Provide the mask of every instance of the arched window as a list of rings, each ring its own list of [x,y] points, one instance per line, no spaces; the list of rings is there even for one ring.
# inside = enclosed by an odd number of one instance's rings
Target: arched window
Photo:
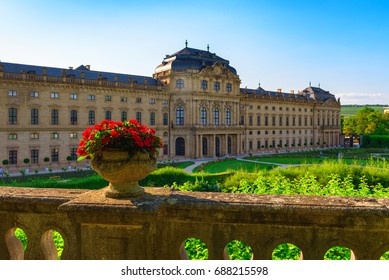
[[[185,141],[182,137],[178,137],[175,142],[176,157],[177,156],[185,156]]]
[[[230,136],[229,136],[227,140],[227,153],[230,154],[232,153],[232,140]]]
[[[219,91],[220,89],[220,83],[219,82],[215,82],[214,85],[214,89],[215,91]]]
[[[219,110],[218,108],[214,108],[213,113],[213,121],[214,125],[219,125]]]
[[[180,89],[184,88],[184,80],[182,79],[178,79],[176,82],[176,88]]]
[[[180,106],[176,108],[176,125],[184,125],[184,108],[181,106]]]
[[[217,137],[215,139],[215,153],[218,158],[221,154],[220,153],[220,139],[221,138]]]
[[[202,107],[200,113],[200,117],[201,125],[205,125],[203,126],[207,125],[207,109],[204,107]]]
[[[231,125],[231,111],[228,107],[226,110],[226,125],[229,126]]]
[[[227,92],[231,92],[232,91],[232,87],[231,83],[227,83],[226,86],[226,90]]]
[[[202,155],[204,156],[208,155],[208,141],[206,137],[202,137]]]
[[[206,90],[208,86],[207,83],[207,81],[206,80],[202,80],[201,86],[202,90]]]

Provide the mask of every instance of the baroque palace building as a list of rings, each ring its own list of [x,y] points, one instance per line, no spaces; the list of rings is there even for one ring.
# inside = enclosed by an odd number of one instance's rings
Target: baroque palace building
[[[153,77],[111,73],[91,70],[89,65],[65,69],[49,67],[0,62],[0,157],[0,161],[9,160],[8,168],[26,168],[24,161],[28,157],[30,167],[34,168],[50,166],[59,167],[75,164],[77,147],[84,129],[105,119],[114,120],[136,119],[140,122],[155,129],[164,142],[164,148],[159,159],[208,158],[256,153],[271,149],[291,149],[324,146],[338,146],[340,137],[340,102],[333,95],[319,87],[310,87],[298,92],[269,91],[259,87],[255,89],[241,88],[241,82],[236,70],[224,59],[211,52],[187,47],[183,49],[165,57],[160,65],[156,67]]]

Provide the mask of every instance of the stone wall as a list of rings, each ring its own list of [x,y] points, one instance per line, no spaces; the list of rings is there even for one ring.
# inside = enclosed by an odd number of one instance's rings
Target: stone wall
[[[104,197],[104,190],[92,191],[81,190],[37,189],[2,187],[0,191],[0,259],[56,259],[57,255],[51,235],[52,230],[58,231],[64,239],[65,244],[62,259],[185,259],[186,253],[182,243],[188,238],[199,238],[205,243],[209,251],[209,259],[226,259],[225,247],[231,240],[240,240],[251,246],[255,259],[271,259],[274,248],[283,243],[293,243],[302,250],[302,259],[322,259],[327,250],[334,246],[343,246],[351,249],[353,258],[370,260],[379,259],[389,248],[389,199],[334,197],[257,195],[239,194],[181,192],[165,188],[147,188],[144,196],[131,199],[112,199]],[[14,233],[14,228],[20,228],[27,234],[28,244],[25,253]]]

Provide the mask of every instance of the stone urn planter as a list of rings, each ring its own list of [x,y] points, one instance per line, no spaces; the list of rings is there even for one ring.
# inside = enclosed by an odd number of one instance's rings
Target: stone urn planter
[[[148,153],[141,152],[137,152],[133,155],[129,157],[128,151],[118,150],[108,150],[102,151],[96,155],[95,155],[91,162],[91,167],[102,177],[109,182],[106,193],[106,197],[115,198],[122,198],[138,196],[144,193],[144,189],[137,182],[147,176],[148,174],[156,169],[156,160],[150,158]]]

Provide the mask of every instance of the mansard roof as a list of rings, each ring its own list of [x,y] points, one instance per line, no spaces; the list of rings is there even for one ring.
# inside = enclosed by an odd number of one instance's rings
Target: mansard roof
[[[77,78],[81,78],[81,74],[83,71],[85,79],[94,80],[98,80],[100,76],[104,80],[111,81],[115,81],[115,77],[117,74],[117,81],[120,82],[127,82],[127,83],[131,80],[136,83],[141,84],[145,84],[145,78],[147,85],[157,85],[159,81],[151,77],[134,75],[126,74],[120,74],[108,72],[90,70],[90,66],[88,65],[86,66],[82,65],[74,69],[70,68],[59,68],[53,67],[32,65],[11,63],[4,62],[0,62],[3,66],[3,72],[20,73],[24,73],[31,74],[42,75],[45,68],[46,70],[46,76],[57,76],[59,77],[64,75],[68,77]]]
[[[256,89],[241,88],[240,90],[242,94],[257,95],[277,97],[292,98],[298,99],[317,100],[324,102],[331,100],[336,102],[335,96],[327,91],[317,87],[311,87],[311,86],[301,91],[296,92],[298,93],[288,93],[276,91],[270,91],[266,90],[261,87],[259,87]]]
[[[309,86],[301,92],[301,94],[306,95],[310,95],[311,98],[323,101],[324,102],[329,100],[336,101],[336,100],[335,96],[328,91],[326,91],[322,89],[319,87],[315,87]]]
[[[241,93],[246,94],[262,96],[281,97],[287,98],[306,99],[310,99],[309,97],[302,95],[298,93],[288,93],[276,91],[272,91],[266,90],[261,87],[257,87],[259,88],[255,89],[241,88]]]
[[[208,66],[212,66],[218,62],[229,70],[236,75],[237,73],[236,69],[229,65],[229,61],[215,54],[208,51],[197,49],[185,47],[185,48],[171,55],[167,55],[164,59],[162,63],[156,68],[156,72],[164,71],[169,70],[185,70],[187,69],[200,70]]]

